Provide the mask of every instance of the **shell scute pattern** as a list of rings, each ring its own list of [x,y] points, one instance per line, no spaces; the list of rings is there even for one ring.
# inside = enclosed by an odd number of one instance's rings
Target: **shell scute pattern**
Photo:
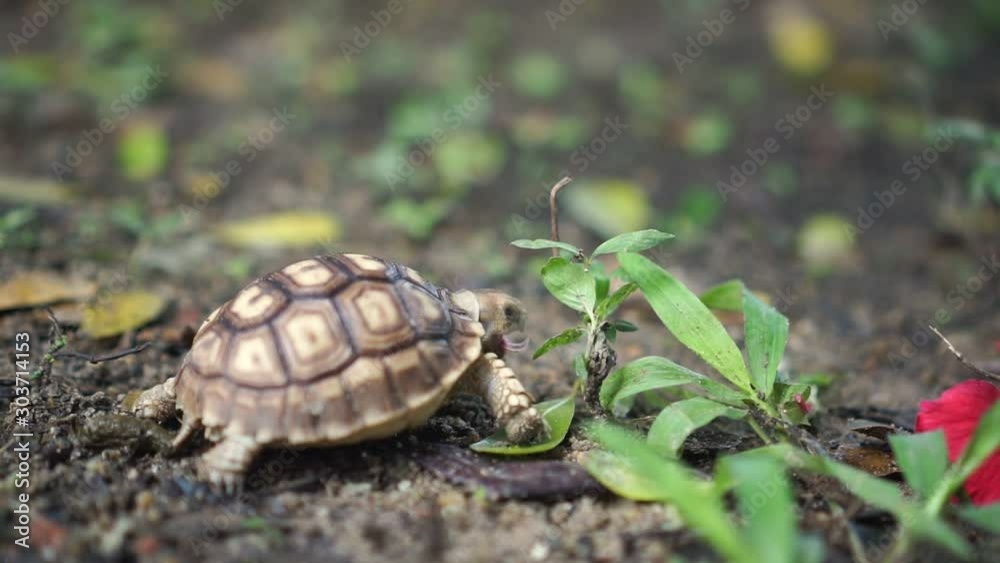
[[[203,323],[176,382],[178,407],[206,426],[221,429],[225,435],[253,436],[258,442],[299,444],[348,443],[391,434],[424,421],[465,370],[481,353],[482,326],[456,307],[447,291],[440,290],[412,269],[370,256],[346,254],[305,259],[253,282],[216,311]]]

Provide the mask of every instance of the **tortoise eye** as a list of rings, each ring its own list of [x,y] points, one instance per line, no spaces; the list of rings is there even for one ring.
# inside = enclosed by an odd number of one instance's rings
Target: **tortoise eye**
[[[510,306],[506,306],[504,309],[504,315],[508,320],[512,320],[516,318],[517,313],[514,307]]]

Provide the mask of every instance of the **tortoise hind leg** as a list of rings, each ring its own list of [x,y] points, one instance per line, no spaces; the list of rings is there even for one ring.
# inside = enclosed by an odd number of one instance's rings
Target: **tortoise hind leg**
[[[222,487],[228,493],[233,493],[241,486],[247,470],[256,454],[261,450],[261,446],[254,438],[247,436],[227,436],[202,455],[199,465],[199,472],[214,485]]]

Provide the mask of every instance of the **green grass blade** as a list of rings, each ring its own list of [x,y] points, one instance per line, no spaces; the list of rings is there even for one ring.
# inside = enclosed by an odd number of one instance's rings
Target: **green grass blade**
[[[744,288],[745,344],[754,387],[767,398],[771,395],[776,377],[778,366],[783,356],[788,339],[789,324],[788,319],[772,307],[762,302],[751,292]]]
[[[714,314],[687,288],[662,268],[641,255],[630,253],[619,253],[618,258],[628,277],[637,284],[660,319],[675,337],[730,381],[743,390],[752,393],[749,373],[738,348]]]
[[[947,447],[943,431],[937,431],[906,435],[891,435],[889,439],[895,458],[903,473],[908,484],[925,499],[928,499],[944,477],[949,463]]]

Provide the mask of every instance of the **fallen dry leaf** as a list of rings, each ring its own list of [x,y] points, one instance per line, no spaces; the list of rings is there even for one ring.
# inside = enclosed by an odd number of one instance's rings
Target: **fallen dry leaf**
[[[88,282],[63,278],[52,273],[36,271],[18,273],[10,280],[0,285],[0,311],[15,309],[39,307],[55,303],[70,301],[82,301],[91,297],[96,289],[96,285]]]
[[[340,226],[331,216],[322,213],[304,212],[289,212],[265,215],[227,223],[217,229],[216,234],[220,239],[228,244],[243,248],[278,248],[301,247],[326,243],[337,239],[340,234]]]
[[[89,336],[96,339],[107,338],[140,328],[157,318],[163,311],[166,305],[166,301],[154,293],[143,291],[132,291],[113,295],[108,301],[85,308],[81,328]]]
[[[45,179],[0,176],[0,200],[21,204],[33,204],[46,205],[71,203],[74,198],[73,192],[67,187],[57,182]]]

